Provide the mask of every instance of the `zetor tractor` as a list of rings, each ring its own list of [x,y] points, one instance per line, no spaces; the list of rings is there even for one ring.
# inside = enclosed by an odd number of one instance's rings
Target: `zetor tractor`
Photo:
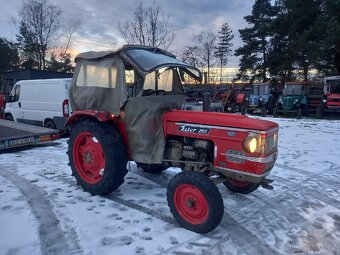
[[[173,177],[167,188],[167,199],[171,212],[181,226],[198,233],[206,233],[216,228],[222,219],[224,212],[223,199],[216,185],[222,183],[232,192],[249,193],[261,186],[272,190],[269,180],[265,178],[272,169],[277,157],[278,135],[278,125],[275,123],[232,114],[178,110],[186,102],[182,87],[183,79],[189,76],[201,82],[202,76],[199,70],[180,61],[167,51],[152,47],[128,45],[115,52],[88,52],[80,54],[75,59],[76,67],[70,90],[70,103],[74,111],[66,125],[70,127],[70,134],[68,152],[70,166],[78,184],[86,191],[94,195],[106,195],[117,189],[124,181],[124,177],[127,173],[127,162],[132,160],[145,171],[157,173],[170,167],[177,167],[184,170]]]
[[[297,118],[300,119],[302,115],[308,115],[308,104],[307,99],[309,84],[306,82],[286,82],[284,86],[283,93],[276,102],[276,106],[273,110],[273,114],[276,118],[280,112],[282,114],[293,113],[297,114]]]
[[[332,77],[328,77],[324,78],[324,85],[322,101],[320,106],[318,107],[317,111],[317,115],[320,116],[324,115],[326,113],[334,112],[339,113],[340,111],[340,76],[330,76]]]
[[[247,112],[259,113],[263,116],[265,116],[267,112],[272,113],[273,111],[274,102],[274,98],[272,94],[271,93],[271,88],[272,88],[270,83],[254,83],[252,86],[252,93],[246,98],[247,104]]]

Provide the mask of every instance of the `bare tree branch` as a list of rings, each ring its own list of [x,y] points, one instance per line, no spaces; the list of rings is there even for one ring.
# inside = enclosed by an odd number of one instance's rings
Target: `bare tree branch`
[[[170,29],[168,21],[169,17],[164,18],[161,14],[161,10],[159,5],[155,2],[151,5],[147,7],[143,7],[143,2],[140,2],[134,12],[133,17],[131,21],[119,22],[118,29],[124,39],[128,43],[137,44],[158,47],[162,47],[166,49],[171,45],[174,39],[175,35],[174,29]]]

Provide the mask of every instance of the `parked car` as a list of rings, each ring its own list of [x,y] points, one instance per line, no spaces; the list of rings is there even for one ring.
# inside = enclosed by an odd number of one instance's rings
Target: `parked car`
[[[33,125],[42,126],[49,128],[63,130],[66,121],[70,114],[69,99],[69,87],[72,79],[68,78],[63,78],[60,79],[23,80],[19,81],[15,84],[8,98],[5,108],[5,119]]]

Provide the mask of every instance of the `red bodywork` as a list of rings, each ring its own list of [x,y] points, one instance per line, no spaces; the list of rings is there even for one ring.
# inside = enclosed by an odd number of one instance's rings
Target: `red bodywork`
[[[243,146],[243,142],[249,135],[255,134],[264,139],[272,140],[275,135],[277,140],[278,124],[273,122],[255,119],[240,115],[210,112],[201,112],[177,110],[167,112],[163,114],[163,131],[166,140],[169,136],[188,137],[211,141],[214,146],[214,157],[213,166],[217,168],[241,173],[245,173],[255,177],[260,177],[265,176],[275,163],[277,152],[277,145],[269,148],[265,153],[256,152],[252,153],[245,153]],[[111,122],[116,126],[129,150],[129,159],[132,160],[129,145],[128,138],[125,126],[120,116],[116,116],[106,112],[92,111],[78,111],[73,113],[65,125],[69,126],[83,118],[94,118],[101,122]],[[189,132],[180,128],[185,125],[196,130],[205,130],[206,133]],[[231,158],[236,155],[241,155],[244,160],[236,161]]]
[[[222,113],[182,111],[175,110],[164,114],[163,121],[164,134],[167,136],[171,135],[183,137],[183,136],[213,141],[214,147],[214,159],[213,166],[255,175],[262,175],[267,171],[271,169],[276,159],[277,148],[276,146],[271,150],[264,154],[258,153],[245,153],[242,145],[245,138],[252,133],[258,133],[263,138],[272,139],[274,135],[278,133],[278,124],[268,121],[253,119],[246,116]],[[209,129],[208,133],[204,134],[182,131],[180,126],[185,124],[194,128],[202,128],[205,130]],[[234,162],[228,156],[228,151],[236,154],[243,155],[245,160],[241,162]],[[273,160],[265,160],[268,156],[272,156]]]
[[[333,110],[340,110],[340,94],[327,94],[325,95],[327,99],[326,106],[328,109]]]

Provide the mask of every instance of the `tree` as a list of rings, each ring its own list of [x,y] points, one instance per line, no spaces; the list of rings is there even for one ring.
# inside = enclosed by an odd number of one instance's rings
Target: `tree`
[[[320,50],[317,41],[319,40],[313,28],[314,23],[319,14],[318,6],[316,1],[294,0],[278,0],[275,6],[277,13],[272,26],[273,36],[271,41],[272,43],[272,49],[269,57],[268,57],[270,64],[270,70],[273,75],[279,74],[282,80],[293,80],[293,71],[296,75],[301,71],[305,80],[307,80],[309,71],[313,66],[317,52]]]
[[[16,44],[5,39],[0,37],[0,79],[1,81],[2,74],[6,71],[18,68],[19,59],[17,46]]]
[[[184,48],[181,54],[181,57],[182,61],[183,61],[191,65],[191,66],[198,67],[201,65],[200,60],[199,58],[200,54],[198,46],[188,46]]]
[[[219,60],[220,68],[220,82],[222,82],[223,70],[224,65],[226,65],[228,61],[229,56],[231,55],[232,40],[234,37],[233,33],[232,35],[232,30],[228,24],[229,23],[224,23],[221,27],[220,31],[218,31],[219,36],[218,37],[218,41],[217,46],[215,49],[215,57]]]
[[[17,38],[20,48],[22,51],[24,59],[36,63],[38,69],[45,69],[46,67],[47,52],[58,32],[60,25],[61,9],[57,6],[49,3],[48,0],[25,0],[22,8],[19,13],[20,18],[19,27]]]
[[[328,75],[336,73],[340,75],[340,9],[340,0],[317,0],[319,7],[319,15],[314,24],[313,28],[319,41],[317,42],[318,50],[316,55],[316,59],[315,64],[316,68],[322,72]]]
[[[133,17],[127,21],[123,22],[119,22],[118,29],[127,43],[137,44],[150,46],[157,47],[161,47],[167,49],[172,43],[174,39],[175,35],[174,29],[169,28],[168,18],[161,15],[160,11],[161,11],[159,4],[154,3],[148,7],[144,7],[143,2],[141,1],[134,12]]]
[[[274,14],[274,10],[269,0],[256,0],[253,6],[252,14],[243,18],[252,26],[239,30],[240,35],[244,45],[236,50],[235,55],[240,57],[241,55],[239,72],[238,77],[242,79],[247,78],[251,78],[252,80],[259,78],[266,82],[267,78],[268,64],[267,60],[269,49],[269,39],[271,35],[271,24]],[[248,77],[248,73],[250,73],[251,77]]]
[[[200,51],[200,56],[204,67],[207,67],[207,81],[209,84],[210,80],[210,69],[213,64],[214,58],[214,51],[216,47],[216,40],[217,36],[210,30],[207,30],[195,35],[195,37],[199,44],[198,46]]]
[[[60,52],[59,54],[54,52],[52,52],[50,58],[51,59],[47,61],[47,65],[46,70],[60,72],[65,72],[69,73],[73,72],[74,68],[72,65],[71,59],[71,55],[70,53],[66,53]]]

